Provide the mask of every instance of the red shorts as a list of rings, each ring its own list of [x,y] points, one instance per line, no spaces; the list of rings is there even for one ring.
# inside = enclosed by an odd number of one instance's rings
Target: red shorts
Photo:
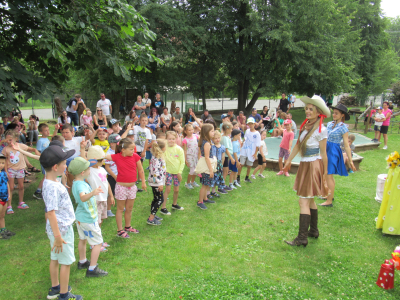
[[[7,202],[8,201],[2,201],[1,199],[0,204],[0,205],[5,206]]]

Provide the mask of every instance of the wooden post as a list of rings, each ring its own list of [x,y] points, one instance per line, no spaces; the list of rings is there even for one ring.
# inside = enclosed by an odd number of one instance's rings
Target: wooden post
[[[355,131],[357,131],[357,127],[358,121],[356,115],[355,111],[354,113],[353,111],[353,115],[355,119]]]
[[[370,119],[370,115],[371,115],[369,111],[368,109],[368,112],[367,123],[364,130],[364,134],[367,134],[369,130]],[[372,100],[370,106],[371,112],[372,110]]]

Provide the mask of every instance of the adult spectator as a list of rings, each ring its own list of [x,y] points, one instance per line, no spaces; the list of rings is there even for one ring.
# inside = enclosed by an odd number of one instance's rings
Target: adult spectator
[[[270,122],[264,119],[269,116],[268,115],[269,110],[268,106],[263,106],[263,109],[261,113],[260,112],[260,116],[261,116],[263,120],[262,121],[264,125],[264,127]]]
[[[168,108],[166,107],[164,107],[163,112],[160,117],[161,117],[161,126],[164,133],[168,130],[170,130],[171,118],[171,114],[168,113]]]
[[[136,114],[140,119],[142,112],[145,112],[146,106],[147,105],[143,102],[141,94],[137,96],[137,100],[134,104],[134,107],[131,109],[134,109],[136,113]]]
[[[96,108],[96,113],[93,117],[94,129],[96,130],[100,127],[107,127],[107,123],[108,124],[106,116],[103,114],[103,110],[100,108]]]
[[[208,110],[204,110],[203,114],[202,114],[200,118],[205,124],[205,121],[209,119],[212,120],[213,120],[213,118],[211,114],[210,115]]]
[[[59,132],[61,132],[62,128],[63,125],[67,124],[71,124],[71,118],[69,117],[68,116],[66,111],[64,109],[59,116],[58,119],[57,123],[58,123],[60,127]]]
[[[5,131],[7,130],[7,126],[10,124],[8,120],[9,120],[8,117],[9,116],[3,116],[2,119],[3,122],[2,123]]]
[[[193,116],[193,112],[194,113],[192,108],[188,108],[188,110],[185,116],[185,125],[189,123],[192,124],[195,122],[195,117]]]
[[[38,141],[38,137],[39,133],[38,130],[39,120],[35,115],[31,115],[29,118],[28,127],[28,133],[29,141],[28,145],[31,146],[32,146],[34,140],[37,141]]]
[[[107,121],[108,122],[112,117],[112,105],[110,100],[106,98],[105,94],[103,93],[100,94],[101,99],[97,102],[97,108],[101,108],[104,116],[105,114]]]
[[[127,124],[129,122],[133,122],[135,124],[139,121],[139,117],[136,114],[135,110],[131,110],[127,116],[126,116],[125,120],[125,124]]]
[[[290,110],[291,106],[290,102],[289,101],[286,97],[286,94],[284,93],[282,93],[282,98],[281,98],[279,103],[278,108],[279,109],[286,113],[287,112]]]
[[[237,122],[238,122],[240,127],[243,133],[244,132],[245,132],[247,128],[246,117],[247,116],[245,116],[243,111],[239,111],[239,116],[237,116]]]
[[[160,121],[161,123],[160,116],[158,114],[157,108],[152,108],[150,112],[149,118],[148,121],[149,124],[152,124],[156,126],[156,129],[157,131],[159,127],[160,129]]]
[[[144,95],[144,97],[143,102],[144,102],[146,106],[145,111],[146,115],[148,116],[150,115],[150,111],[152,102],[150,98],[149,97],[148,99],[149,95],[147,92]]]
[[[179,122],[182,126],[183,119],[183,115],[180,111],[180,109],[181,108],[177,107],[176,106],[175,111],[172,115],[172,121],[174,121]]]
[[[384,101],[383,103],[383,107],[382,114],[386,115],[385,116],[385,117],[383,120],[383,121],[380,132],[378,136],[378,141],[380,141],[381,135],[382,133],[384,140],[384,145],[383,149],[386,150],[387,148],[387,144],[388,138],[387,134],[390,123],[390,119],[392,114],[392,112],[389,108],[389,103],[388,101]]]
[[[236,120],[236,115],[235,117],[234,112],[233,110],[229,110],[227,115],[228,115],[230,123],[231,122],[232,122]]]
[[[154,100],[152,100],[151,108],[156,108],[157,110],[158,115],[161,115],[163,113],[164,103],[162,99],[161,101],[161,97],[160,93],[157,93],[156,95],[156,99]]]
[[[286,115],[286,119],[290,119],[292,122],[291,121],[292,126],[291,128],[294,133],[295,137],[296,136],[297,130],[297,126],[293,119],[292,120],[292,115],[291,113],[287,113]]]
[[[264,127],[263,121],[261,115],[257,113],[257,109],[255,108],[253,108],[252,111],[252,113],[250,117],[253,117],[255,121],[255,129],[258,130],[263,129]]]
[[[71,120],[71,124],[72,124],[75,126],[79,126],[79,117],[77,111],[78,106],[81,102],[82,104],[84,109],[86,109],[86,104],[85,106],[83,99],[82,101],[81,96],[80,94],[76,94],[74,98],[70,99],[70,100],[67,105],[66,111],[68,116]]]
[[[18,122],[22,123],[23,124],[24,124],[24,120],[22,116],[22,114],[19,110],[19,113],[18,111],[16,115],[18,118]]]
[[[295,100],[296,102],[296,97],[294,93],[293,93],[290,98],[289,100],[292,108],[293,106],[294,108]]]

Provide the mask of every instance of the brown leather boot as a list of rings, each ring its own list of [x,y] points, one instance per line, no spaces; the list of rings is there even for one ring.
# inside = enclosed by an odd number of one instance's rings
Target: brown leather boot
[[[308,229],[310,225],[310,221],[311,217],[310,215],[302,214],[300,214],[299,221],[299,231],[298,235],[293,241],[289,242],[290,241],[284,241],[288,244],[292,246],[298,246],[302,245],[306,247],[308,243]]]
[[[310,225],[310,229],[308,232],[308,237],[312,237],[317,238],[319,237],[318,222],[318,210],[316,209],[310,209],[311,215]]]

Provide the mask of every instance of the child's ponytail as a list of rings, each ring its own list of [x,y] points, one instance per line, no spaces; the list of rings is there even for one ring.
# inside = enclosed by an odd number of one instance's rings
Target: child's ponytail
[[[162,158],[164,157],[164,153],[163,153],[162,149],[164,149],[166,145],[165,140],[159,139],[158,139],[153,143],[152,144],[151,151],[152,155],[156,157],[157,158]]]
[[[131,144],[132,146],[133,142],[130,138],[126,138],[122,139],[117,143],[115,153],[117,154],[122,152],[122,149],[127,149]]]

